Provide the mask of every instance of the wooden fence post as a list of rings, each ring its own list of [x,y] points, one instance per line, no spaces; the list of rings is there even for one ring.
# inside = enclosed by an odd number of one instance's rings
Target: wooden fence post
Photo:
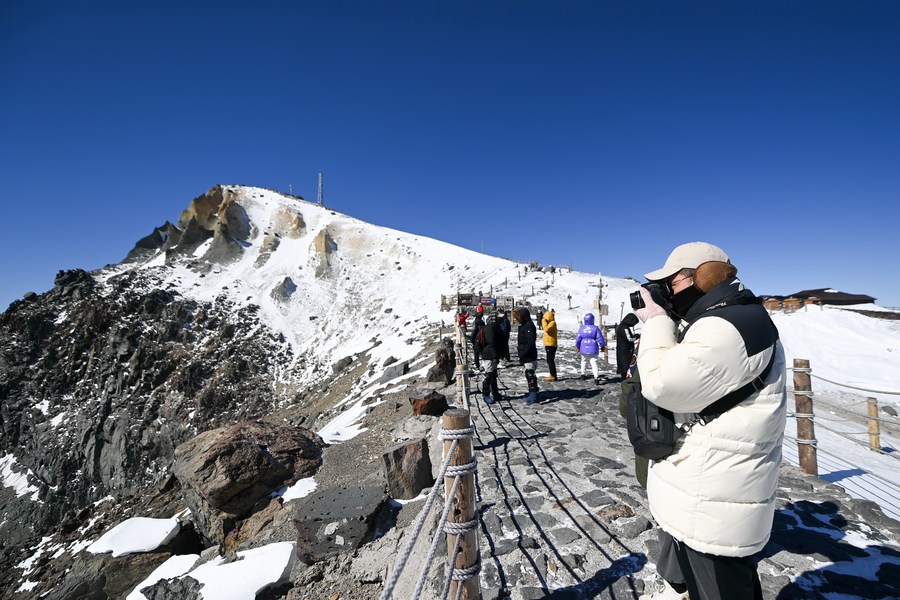
[[[795,402],[795,415],[797,431],[797,442],[800,467],[805,473],[818,476],[816,445],[813,418],[814,420],[809,360],[802,359],[794,359],[793,364],[794,373],[793,378]]]
[[[867,397],[868,424],[868,428],[870,449],[877,451],[881,451],[880,436],[880,425],[878,419],[878,403],[876,398],[872,397]]]
[[[447,532],[447,564],[453,569],[470,569],[478,564],[480,559],[477,538],[477,528],[472,526],[463,533],[452,534]],[[476,523],[476,513],[474,471],[461,475],[447,520],[451,524],[463,524]],[[480,581],[476,571],[471,577],[462,581],[451,581],[448,597],[469,600],[476,600],[480,598]],[[471,417],[469,409],[451,409],[444,412],[442,422],[444,430],[461,430],[471,428]],[[467,465],[473,462],[473,452],[472,437],[468,436],[458,440],[458,444],[454,455],[449,462],[450,467]],[[445,495],[449,495],[452,490],[455,477],[447,476],[445,480]],[[444,456],[449,450],[453,440],[444,440]],[[454,557],[457,536],[461,536],[459,553]]]
[[[463,332],[461,327],[457,327],[456,354],[456,368],[455,372],[456,378],[457,398],[456,407],[465,407],[464,394],[465,382],[464,378],[468,366],[465,364],[463,354],[466,350]]]

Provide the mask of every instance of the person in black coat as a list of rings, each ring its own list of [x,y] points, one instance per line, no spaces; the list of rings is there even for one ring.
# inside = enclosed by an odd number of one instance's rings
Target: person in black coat
[[[496,314],[490,313],[487,318],[487,322],[482,325],[479,335],[473,341],[473,345],[481,357],[481,368],[484,372],[484,378],[482,382],[482,389],[483,399],[486,404],[491,404],[502,399],[498,388],[497,369],[500,357],[507,351],[505,339],[498,325]]]
[[[633,328],[639,321],[638,317],[633,313],[628,313],[616,327],[616,371],[622,378],[627,375],[632,358],[634,354],[636,335]]]
[[[497,323],[500,330],[503,335],[504,343],[504,351],[499,358],[507,362],[510,362],[509,340],[511,332],[511,323],[509,318],[504,311],[499,311],[497,318]]]
[[[513,318],[518,324],[517,352],[520,363],[524,368],[528,391],[525,400],[527,404],[533,404],[537,402],[538,385],[536,376],[537,360],[536,337],[536,328],[528,309],[520,306],[513,311]]]
[[[483,307],[479,304],[473,324],[472,332],[470,338],[473,348],[474,358],[473,367],[481,371],[481,366],[480,364],[481,360],[480,351],[475,342],[481,330],[485,325],[483,317]]]

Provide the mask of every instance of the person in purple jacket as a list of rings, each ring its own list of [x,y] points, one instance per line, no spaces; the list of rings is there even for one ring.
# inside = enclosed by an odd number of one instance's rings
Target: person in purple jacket
[[[584,323],[578,331],[575,342],[576,348],[581,355],[581,377],[585,377],[586,365],[588,361],[590,362],[595,383],[599,383],[598,360],[598,355],[606,346],[606,342],[601,329],[594,324],[594,315],[588,312],[584,317],[583,321]]]

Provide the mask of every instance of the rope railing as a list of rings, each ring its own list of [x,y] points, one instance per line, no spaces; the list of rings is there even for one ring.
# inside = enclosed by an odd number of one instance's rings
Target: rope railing
[[[818,466],[816,454],[818,444],[814,430],[815,417],[813,409],[813,400],[814,394],[811,388],[812,377],[837,385],[862,391],[872,391],[860,387],[842,384],[813,374],[809,361],[804,359],[794,359],[794,366],[785,370],[794,372],[793,391],[797,410],[791,415],[797,420],[797,435],[794,441],[798,444],[798,452],[801,469],[810,474],[818,475]],[[874,397],[867,397],[867,413],[863,415],[820,399],[815,400],[817,404],[821,404],[836,412],[867,420],[867,430],[863,432],[843,431],[827,425],[822,419],[818,420],[819,426],[840,437],[866,447],[879,454],[900,460],[890,452],[885,451],[881,445],[880,424],[900,425],[897,421],[880,417],[878,413],[878,400]],[[855,435],[868,435],[868,444],[853,437]],[[853,422],[849,419],[837,419],[843,423]]]
[[[417,543],[421,538],[425,523],[434,506],[442,480],[445,488],[444,505],[425,560],[421,568],[411,600],[419,600],[427,582],[429,573],[442,533],[446,534],[449,553],[441,598],[446,600],[452,592],[455,599],[474,599],[480,596],[478,575],[481,566],[477,540],[477,519],[475,511],[474,484],[477,464],[472,452],[472,440],[475,430],[471,423],[471,417],[468,409],[452,409],[444,412],[443,425],[438,438],[444,442],[444,455],[435,484],[431,489],[422,510],[417,517],[408,539],[398,557],[381,595],[380,600],[391,599],[402,574]]]
[[[825,405],[834,411],[855,417],[867,419],[874,419],[882,423],[893,425],[900,427],[900,420],[884,417],[871,417],[866,414],[856,411],[854,411],[830,402],[821,398],[817,398],[815,403]],[[851,403],[851,407],[868,402],[865,399],[857,402]],[[804,392],[813,397],[816,395],[812,392]],[[794,389],[790,389],[786,390],[790,393],[794,393]],[[839,420],[849,422],[849,419],[841,419]]]
[[[456,359],[456,369],[454,374],[456,378],[458,406],[463,408],[468,409],[470,405],[469,400],[469,377],[472,373],[468,366],[468,353],[465,335],[461,327],[457,324],[455,349]]]
[[[868,393],[891,395],[896,395],[900,396],[900,391],[889,391],[869,389],[856,386],[831,380],[816,374],[814,374],[809,370],[811,377],[835,385]],[[786,371],[797,371],[799,369],[787,367]]]

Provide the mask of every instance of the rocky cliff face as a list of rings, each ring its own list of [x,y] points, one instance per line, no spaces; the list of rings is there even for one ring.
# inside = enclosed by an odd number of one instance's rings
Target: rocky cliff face
[[[161,252],[168,263],[186,263],[199,274],[222,266],[239,255],[254,226],[232,192],[218,186],[193,201],[176,226],[166,224],[138,243],[114,275],[105,277],[79,270],[60,272],[51,291],[39,296],[30,294],[0,315],[0,452],[28,484],[29,495],[14,495],[9,488],[0,488],[2,511],[0,565],[13,566],[28,557],[41,537],[99,530],[133,513],[170,516],[184,507],[184,491],[173,473],[175,449],[205,431],[270,417],[300,425],[317,414],[303,409],[316,403],[297,401],[310,391],[292,383],[291,370],[304,368],[282,333],[271,330],[258,316],[259,306],[251,303],[237,304],[224,293],[208,302],[190,298],[152,269],[126,268]],[[304,227],[302,216],[281,211],[274,220],[283,231],[268,230],[264,253],[271,253],[281,235],[297,237]],[[0,589],[12,592],[18,571],[6,567],[0,570]],[[264,485],[292,483],[300,475],[292,473]],[[195,260],[193,253],[204,242],[210,245],[202,260]],[[99,511],[94,506],[105,497],[116,500]],[[327,384],[327,372],[318,383]]]
[[[2,537],[9,553],[37,532],[82,526],[92,504],[109,495],[119,498],[139,498],[168,483],[175,447],[202,431],[262,417],[292,400],[290,392],[274,393],[272,364],[291,362],[291,348],[276,334],[261,334],[253,308],[236,309],[228,303],[200,303],[182,298],[178,293],[156,288],[139,272],[129,272],[108,283],[109,288],[101,292],[91,275],[80,270],[59,273],[55,288],[47,294],[14,303],[0,318],[0,444],[5,452],[14,454],[19,468],[31,471],[36,502],[14,498],[5,503]]]

